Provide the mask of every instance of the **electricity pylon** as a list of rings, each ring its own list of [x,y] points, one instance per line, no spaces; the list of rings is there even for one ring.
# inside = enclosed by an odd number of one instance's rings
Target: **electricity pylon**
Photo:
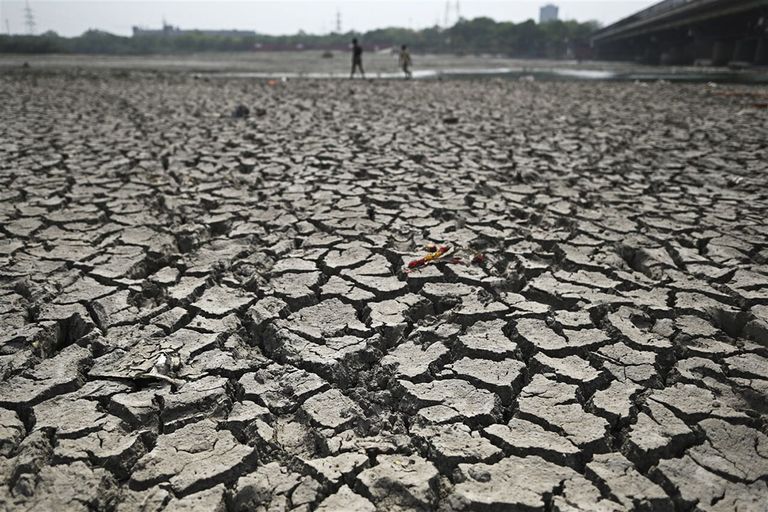
[[[33,12],[28,0],[27,1],[25,7],[25,13],[24,15],[26,28],[29,35],[34,35],[35,33],[36,24]]]

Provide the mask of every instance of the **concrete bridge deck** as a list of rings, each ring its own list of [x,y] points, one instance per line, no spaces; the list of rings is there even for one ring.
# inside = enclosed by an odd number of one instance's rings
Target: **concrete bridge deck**
[[[673,64],[691,64],[697,62],[714,65],[739,64],[768,64],[768,0],[664,0],[600,30],[593,35],[592,42],[599,57],[609,59],[627,59],[650,63]]]

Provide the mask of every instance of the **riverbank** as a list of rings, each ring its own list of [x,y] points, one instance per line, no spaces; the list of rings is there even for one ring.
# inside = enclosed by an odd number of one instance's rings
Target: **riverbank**
[[[182,55],[117,56],[81,55],[0,55],[0,68],[9,71],[20,69],[25,63],[33,69],[61,71],[65,70],[172,72],[197,73],[204,75],[250,78],[343,78],[349,75],[349,56],[343,53],[332,53],[332,58],[324,58],[322,52],[315,51],[297,52],[209,53]],[[488,77],[510,78],[531,77],[546,80],[579,80],[652,81],[659,80],[693,82],[747,83],[758,84],[768,83],[768,68],[733,69],[708,67],[678,67],[644,66],[631,63],[596,61],[512,59],[489,56],[414,55],[415,77],[422,79]],[[396,55],[385,52],[365,54],[365,68],[370,78],[399,78],[403,75],[398,68]]]
[[[404,81],[256,80],[199,78],[187,73],[56,72],[0,74],[0,325],[0,469],[0,501],[13,510],[297,510],[466,511],[486,508],[571,510],[758,510],[768,501],[765,404],[768,397],[768,172],[765,159],[768,111],[764,88],[694,84],[485,80]]]

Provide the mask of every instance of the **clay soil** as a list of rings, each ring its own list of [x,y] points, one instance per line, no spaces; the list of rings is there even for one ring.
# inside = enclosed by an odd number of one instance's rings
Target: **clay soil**
[[[768,500],[768,157],[768,112],[757,88],[696,85],[468,80],[423,81],[239,80],[154,72],[34,71],[0,76],[0,501],[7,511],[456,511],[495,510],[600,511],[764,511]],[[404,270],[430,243],[449,246],[454,254],[422,269]],[[248,108],[248,117],[232,117],[238,104]]]

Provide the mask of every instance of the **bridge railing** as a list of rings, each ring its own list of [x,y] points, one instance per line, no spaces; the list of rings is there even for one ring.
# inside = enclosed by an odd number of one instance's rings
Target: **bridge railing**
[[[676,8],[686,4],[698,1],[699,0],[664,0],[636,13],[631,17],[638,19],[648,18]]]
[[[629,27],[636,27],[645,23],[649,23],[653,20],[663,18],[668,13],[673,16],[676,12],[685,11],[689,8],[695,9],[720,2],[729,2],[734,0],[664,0],[616,22],[595,32],[594,36],[600,37],[605,35],[619,32]]]

